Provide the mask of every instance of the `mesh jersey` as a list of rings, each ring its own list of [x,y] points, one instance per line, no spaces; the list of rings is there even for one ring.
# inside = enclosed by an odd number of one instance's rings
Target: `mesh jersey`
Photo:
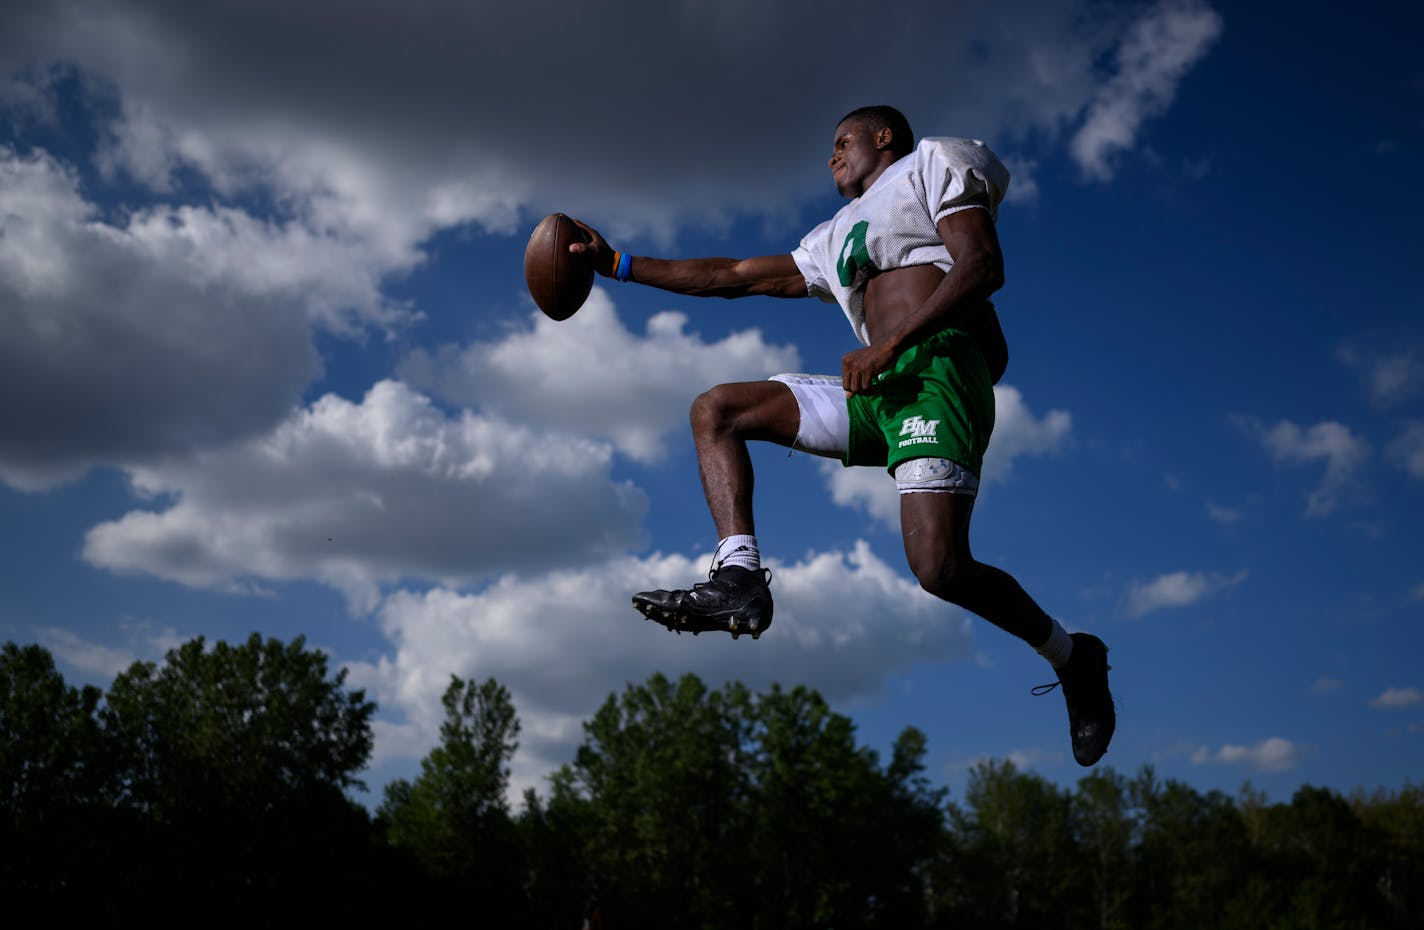
[[[863,297],[867,282],[881,271],[932,263],[947,271],[953,263],[935,225],[945,215],[975,207],[987,208],[994,219],[1009,182],[1009,171],[983,142],[971,139],[924,138],[913,152],[890,165],[863,195],[850,202],[831,219],[808,233],[792,255],[807,284],[809,294],[840,304],[861,343],[869,344],[864,318]]]

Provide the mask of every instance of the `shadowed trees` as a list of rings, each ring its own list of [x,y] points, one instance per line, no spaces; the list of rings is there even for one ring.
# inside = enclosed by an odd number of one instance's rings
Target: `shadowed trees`
[[[103,734],[95,717],[102,693],[91,685],[78,690],[65,684],[49,653],[38,645],[5,644],[0,654],[0,871],[9,909],[56,895],[98,854],[91,827],[103,819],[114,778],[104,761]]]
[[[506,800],[510,761],[518,745],[519,724],[508,691],[492,679],[480,684],[454,676],[441,699],[445,712],[440,744],[421,762],[421,774],[412,782],[401,778],[387,786],[379,813],[391,845],[418,864],[417,876],[423,876],[421,896],[406,905],[417,913],[436,916],[461,900],[485,916],[511,920],[522,917],[526,909],[524,852]]]
[[[674,682],[658,675],[609,698],[590,721],[575,761],[555,778],[547,815],[573,826],[583,867],[599,887],[605,917],[622,927],[863,927],[916,925],[922,908],[924,867],[934,854],[941,823],[940,795],[921,777],[924,739],[916,730],[902,733],[890,765],[882,768],[875,752],[855,745],[853,725],[808,688],[780,689],[756,696],[739,683],[711,691],[693,675]]]
[[[19,776],[5,815],[17,844],[6,848],[23,865],[7,870],[4,885],[30,897],[45,895],[42,922],[146,915],[160,924],[198,913],[220,915],[222,922],[261,915],[282,900],[286,916],[350,913],[353,892],[371,867],[369,818],[345,796],[371,751],[370,719],[376,705],[344,687],[344,670],[329,678],[324,654],[306,650],[300,637],[288,644],[254,635],[242,645],[216,644],[209,650],[201,637],[169,652],[162,665],[140,661],[118,675],[100,704],[98,689],[67,689],[43,649],[7,645],[0,663],[0,736],[7,781]],[[168,908],[153,914],[158,893]],[[34,882],[40,868],[49,884]]]
[[[299,638],[288,644],[254,635],[238,645],[193,640],[156,663],[134,663],[107,690],[69,687],[41,647],[6,644],[0,654],[0,879],[10,925],[59,925],[84,921],[225,924],[436,923],[453,910],[482,925],[572,930],[595,891],[609,930],[757,928],[1191,928],[1407,928],[1424,926],[1424,791],[1415,786],[1350,796],[1307,785],[1276,805],[1248,787],[1236,798],[1158,777],[1149,766],[1129,779],[1101,766],[1067,789],[1003,760],[973,767],[964,797],[953,802],[925,775],[926,738],[912,727],[901,732],[886,760],[857,742],[853,723],[804,686],[756,693],[738,683],[711,688],[695,677],[654,677],[610,695],[589,721],[574,759],[551,776],[546,799],[529,789],[517,814],[506,797],[520,726],[509,692],[495,681],[450,680],[440,737],[414,779],[391,782],[375,821],[347,797],[371,750],[372,705]]]
[[[259,900],[274,900],[290,893],[298,901],[312,901],[312,882],[347,886],[350,853],[365,844],[366,817],[344,797],[371,752],[370,719],[376,707],[359,692],[344,689],[345,669],[328,678],[326,655],[306,649],[302,637],[286,644],[254,634],[244,644],[215,643],[210,649],[201,636],[168,653],[163,665],[139,661],[117,676],[99,713],[113,758],[117,809],[128,818],[128,831],[153,882],[174,881],[177,893],[205,905],[242,909]]]

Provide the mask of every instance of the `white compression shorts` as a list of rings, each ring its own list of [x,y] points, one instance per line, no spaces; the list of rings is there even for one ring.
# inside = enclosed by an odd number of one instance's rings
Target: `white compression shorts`
[[[849,417],[842,380],[835,376],[800,374],[780,374],[768,379],[786,384],[796,399],[799,413],[799,428],[792,447],[816,455],[844,460],[849,450]],[[938,492],[977,495],[979,481],[974,474],[955,462],[944,458],[917,458],[903,462],[895,469],[894,476],[900,493]]]

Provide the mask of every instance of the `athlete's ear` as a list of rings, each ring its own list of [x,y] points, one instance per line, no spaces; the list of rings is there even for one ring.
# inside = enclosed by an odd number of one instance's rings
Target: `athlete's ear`
[[[877,150],[882,150],[889,147],[893,138],[893,131],[888,127],[881,127],[876,133],[874,139]]]

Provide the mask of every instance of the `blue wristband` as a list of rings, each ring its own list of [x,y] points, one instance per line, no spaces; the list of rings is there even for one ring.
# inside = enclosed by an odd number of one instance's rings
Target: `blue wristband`
[[[616,268],[614,276],[619,282],[627,282],[631,268],[631,256],[627,253],[622,253]]]

